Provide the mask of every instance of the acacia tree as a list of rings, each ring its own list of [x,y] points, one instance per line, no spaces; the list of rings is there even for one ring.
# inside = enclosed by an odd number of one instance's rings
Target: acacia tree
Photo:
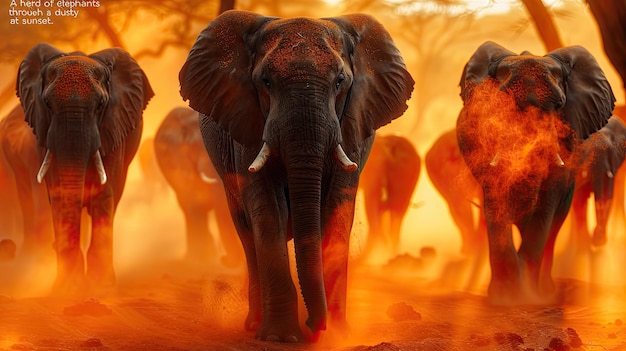
[[[160,57],[167,49],[178,48],[188,49],[193,43],[200,29],[218,14],[235,6],[235,0],[103,0],[100,7],[94,8],[84,7],[77,18],[55,17],[54,24],[43,26],[9,25],[8,11],[0,11],[0,33],[4,34],[0,46],[0,65],[7,67],[14,67],[15,72],[26,52],[38,42],[46,42],[74,50],[87,51],[84,47],[86,43],[97,43],[101,46],[120,47],[128,51],[138,61],[146,57]],[[154,28],[154,35],[140,45],[129,48],[125,40],[129,36],[133,36],[133,31],[149,22]],[[0,107],[15,98],[15,84],[16,74],[4,81],[0,89]]]
[[[547,52],[563,47],[563,44],[551,13],[546,7],[541,0],[522,0],[523,3],[537,31],[539,36],[543,42]]]
[[[621,77],[623,88],[626,89],[626,1],[622,0],[586,0],[599,28],[602,39],[604,50],[611,63]]]

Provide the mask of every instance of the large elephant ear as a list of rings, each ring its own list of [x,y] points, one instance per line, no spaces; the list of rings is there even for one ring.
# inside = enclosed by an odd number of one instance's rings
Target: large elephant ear
[[[563,108],[564,117],[580,138],[585,139],[592,133],[602,128],[611,116],[614,106],[615,98],[609,83],[595,58],[584,48],[579,45],[555,50],[545,55],[559,61],[563,68],[566,98],[566,102]]]
[[[274,19],[245,11],[230,10],[223,13],[211,22],[198,36],[179,74],[180,92],[183,99],[189,101],[190,107],[214,120],[237,141],[245,145],[257,145],[261,142],[264,124],[264,117],[260,109],[256,90],[251,77],[254,57],[252,50],[254,34],[265,24]]]
[[[32,127],[37,139],[39,145],[45,148],[47,132],[50,122],[50,117],[45,103],[42,97],[43,88],[42,71],[47,63],[61,56],[68,54],[47,43],[41,43],[34,46],[27,54],[21,63],[18,72],[16,87],[16,93],[19,98],[25,113],[25,121]]]
[[[353,45],[353,50],[351,54],[353,74],[354,76],[347,106],[342,117],[342,132],[344,140],[354,138],[354,142],[358,143],[374,134],[375,130],[389,123],[403,114],[408,107],[406,102],[411,96],[414,85],[414,81],[407,69],[404,61],[392,38],[383,25],[371,16],[363,14],[352,14],[328,19],[338,25],[351,40]]]
[[[136,61],[125,51],[119,48],[110,48],[89,55],[89,57],[98,61],[108,68],[109,76],[108,90],[109,100],[100,122],[101,152],[103,156],[117,149],[122,143],[130,132],[141,125],[143,112],[154,93],[145,74]]]
[[[493,42],[487,41],[481,45],[471,57],[464,67],[460,81],[461,97],[464,102],[468,98],[473,88],[489,76],[494,77],[499,63],[505,58],[509,56],[515,56],[516,54]]]

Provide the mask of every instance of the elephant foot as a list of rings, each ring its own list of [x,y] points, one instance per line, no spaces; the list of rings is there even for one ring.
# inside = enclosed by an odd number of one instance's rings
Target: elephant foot
[[[262,322],[256,333],[256,339],[264,341],[277,342],[291,343],[304,342],[304,337],[302,332],[300,329],[297,319],[290,318],[285,320],[266,322]]]
[[[257,331],[260,327],[262,320],[261,313],[259,312],[260,313],[249,312],[246,318],[244,325],[245,330],[250,331]]]
[[[593,235],[592,240],[592,244],[597,247],[604,246],[607,242],[607,238],[606,231],[604,230],[600,230],[596,228]]]
[[[67,277],[63,278],[61,277],[57,277],[52,287],[50,295],[60,297],[83,297],[88,295],[88,285],[84,277],[85,276],[76,276],[71,278]]]
[[[490,303],[497,306],[505,306],[518,305],[520,304],[521,290],[519,282],[507,281],[496,281],[492,280],[489,285],[488,290],[488,298]]]
[[[116,278],[114,270],[113,263],[106,260],[100,260],[90,256],[88,258],[88,263],[86,275],[86,280],[93,292],[100,292],[114,287],[116,283]]]
[[[223,255],[220,260],[222,265],[227,268],[232,269],[240,268],[241,267],[245,264],[245,258],[235,257],[237,256],[231,255]]]
[[[14,260],[16,255],[17,247],[14,241],[10,239],[4,239],[0,241],[0,262],[8,262]]]
[[[329,318],[328,327],[325,331],[319,330],[313,334],[308,328],[304,340],[310,343],[315,343],[319,342],[323,344],[328,343],[336,346],[337,345],[347,341],[351,336],[352,334],[350,326],[344,316],[337,318]]]

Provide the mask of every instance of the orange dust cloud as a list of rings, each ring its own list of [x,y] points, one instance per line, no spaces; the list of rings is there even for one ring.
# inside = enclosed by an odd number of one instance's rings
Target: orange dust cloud
[[[484,184],[484,188],[495,201],[496,208],[490,216],[508,221],[515,221],[535,207],[540,185],[557,166],[572,167],[574,154],[559,144],[559,140],[568,135],[569,129],[555,113],[547,113],[533,106],[522,109],[516,104],[515,97],[508,92],[500,90],[497,81],[488,79],[475,87],[471,95],[467,100],[459,118],[458,130],[459,136],[467,155],[465,159],[477,179]]]

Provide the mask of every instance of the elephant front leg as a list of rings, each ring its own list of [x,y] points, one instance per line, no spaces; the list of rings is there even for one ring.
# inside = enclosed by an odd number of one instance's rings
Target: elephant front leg
[[[289,262],[286,236],[286,218],[272,215],[255,219],[256,226],[254,230],[254,243],[256,252],[262,309],[262,321],[256,333],[256,339],[268,341],[291,342],[299,342],[303,340],[303,335],[299,326],[298,315],[297,292],[291,277]],[[278,230],[271,222],[275,222],[278,217],[278,222],[285,224],[285,227]]]
[[[182,206],[185,220],[186,232],[186,258],[191,261],[196,262],[200,262],[217,263],[217,250],[215,241],[208,228],[208,209],[198,205],[190,205],[186,206]]]
[[[573,199],[571,205],[571,210],[572,214],[571,219],[571,229],[572,241],[574,244],[574,249],[580,254],[586,254],[588,251],[591,244],[590,239],[590,234],[588,228],[587,215],[588,201],[591,191],[588,184],[583,184],[574,191]]]
[[[221,259],[223,265],[229,268],[238,268],[243,266],[245,262],[244,252],[238,239],[237,231],[231,218],[228,207],[221,205],[227,202],[222,190],[218,198],[221,200],[215,208],[215,215],[219,231],[219,235],[226,253]]]
[[[57,274],[53,288],[52,293],[56,295],[75,295],[83,293],[86,285],[85,276],[84,256],[80,246],[80,222],[81,218],[80,207],[68,209],[69,208],[61,209],[53,207],[53,219],[55,235],[54,247],[57,257]]]
[[[350,234],[352,227],[356,197],[356,187],[343,189],[343,196],[339,199],[331,199],[326,202],[329,206],[323,211],[328,215],[324,221],[322,253],[324,265],[324,282],[329,315],[329,324],[328,331],[337,334],[339,338],[344,339],[350,335],[350,326],[347,319],[348,266],[350,255]]]
[[[521,285],[519,263],[512,236],[512,225],[508,224],[491,221],[487,218],[487,225],[489,249],[489,256],[491,272],[491,278],[488,290],[489,299],[495,304],[500,305],[507,305],[517,302]]]
[[[592,244],[595,246],[602,246],[606,244],[607,240],[607,227],[611,210],[612,202],[612,198],[603,198],[597,195],[596,194],[597,198],[595,202],[596,222],[596,227],[595,227],[592,239]]]
[[[101,196],[98,201],[92,201],[92,205],[90,212],[92,223],[92,229],[91,240],[87,252],[87,279],[93,289],[98,289],[114,286],[116,280],[113,263],[113,237],[114,215],[115,211],[112,196]]]

